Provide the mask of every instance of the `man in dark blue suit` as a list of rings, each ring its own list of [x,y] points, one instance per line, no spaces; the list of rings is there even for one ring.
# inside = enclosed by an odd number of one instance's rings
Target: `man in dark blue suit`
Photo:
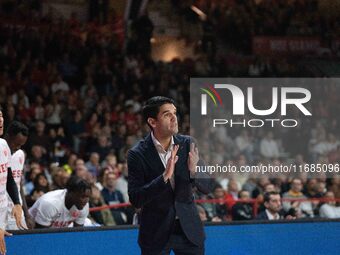
[[[195,205],[192,188],[196,186],[198,190],[206,194],[210,192],[212,183],[208,177],[199,172],[195,173],[196,166],[199,162],[198,150],[192,142],[191,137],[178,134],[178,125],[175,105],[173,100],[165,97],[156,96],[148,100],[143,108],[143,117],[151,129],[151,133],[128,152],[128,192],[131,203],[137,208],[141,208],[140,217],[139,244],[143,255],[169,254],[172,249],[177,254],[204,254],[204,242],[205,236],[202,223]]]
[[[257,215],[256,219],[259,220],[277,220],[282,218],[281,214],[280,213],[282,209],[281,202],[281,197],[279,193],[275,191],[271,191],[273,192],[268,192],[264,194],[264,205],[266,209],[262,212]]]

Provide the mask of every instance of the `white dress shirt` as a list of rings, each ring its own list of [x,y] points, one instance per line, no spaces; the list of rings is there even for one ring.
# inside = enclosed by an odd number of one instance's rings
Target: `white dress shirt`
[[[175,144],[174,141],[173,137],[172,135],[171,140],[169,148],[166,151],[161,144],[155,137],[153,134],[153,132],[151,132],[151,137],[156,149],[161,160],[164,166],[165,169],[167,164],[167,163],[171,156],[171,152]],[[175,185],[174,175],[173,174],[170,180],[170,183],[173,189],[174,189]]]

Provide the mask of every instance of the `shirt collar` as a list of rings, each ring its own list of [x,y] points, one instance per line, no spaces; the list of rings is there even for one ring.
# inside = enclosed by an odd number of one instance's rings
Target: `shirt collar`
[[[274,215],[270,213],[268,209],[265,210],[269,220],[271,220],[280,219],[280,215],[277,213]]]
[[[160,153],[166,153],[170,151],[174,145],[174,139],[172,135],[171,139],[171,142],[169,147],[167,151],[165,151],[165,150],[161,144],[155,137],[152,131],[151,133],[151,137],[154,144],[156,148],[156,150]]]

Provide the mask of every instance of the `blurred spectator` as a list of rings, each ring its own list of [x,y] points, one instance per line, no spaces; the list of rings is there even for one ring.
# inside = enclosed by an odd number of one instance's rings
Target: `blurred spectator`
[[[92,152],[90,155],[89,161],[87,162],[86,162],[85,166],[90,173],[94,176],[98,176],[100,169],[100,155],[96,152]]]
[[[261,220],[277,220],[281,218],[282,217],[279,213],[281,210],[282,209],[281,204],[281,197],[279,193],[277,192],[270,192],[264,194],[264,205],[266,209],[266,210],[257,215],[256,219]]]
[[[26,182],[23,188],[24,188],[24,192],[26,195],[31,193],[33,191],[34,187],[34,181],[37,175],[42,173],[42,171],[38,163],[34,162],[33,161],[30,165],[30,170],[28,173],[28,177]]]
[[[35,123],[35,132],[32,132],[29,138],[28,145],[28,150],[30,151],[33,146],[37,146],[37,145],[41,146],[42,152],[44,154],[46,154],[48,150],[49,152],[51,147],[50,144],[50,140],[48,136],[45,132],[45,129],[46,125],[43,121],[39,120]]]
[[[117,180],[116,187],[122,194],[125,202],[129,202],[128,189],[128,181],[127,183],[128,172],[127,163],[125,162],[123,163],[118,165],[117,167],[120,174],[120,175]]]
[[[280,154],[279,153],[279,147],[277,143],[273,138],[274,137],[272,132],[270,130],[261,141],[260,144],[260,151],[262,156],[269,159],[278,158]]]
[[[120,203],[124,203],[124,199],[122,193],[118,190],[116,190],[117,176],[117,175],[111,172],[108,172],[104,177],[103,185],[104,187],[102,191],[101,192],[103,197],[106,204],[111,205],[115,205]],[[125,224],[128,220],[123,208],[112,208],[111,210],[114,220],[118,225]]]
[[[227,207],[228,209],[232,208],[235,203],[235,199],[236,201],[238,198],[239,188],[238,184],[235,179],[230,179],[228,183],[228,191],[225,196]]]
[[[98,223],[102,225],[109,226],[117,225],[116,224],[111,213],[110,209],[101,209],[103,210],[90,212],[91,217]],[[106,204],[104,200],[99,189],[94,185],[92,185],[91,188],[91,195],[89,203],[90,207],[90,208],[95,207],[100,207],[106,205]]]
[[[58,75],[57,75],[55,83],[52,84],[51,89],[52,93],[55,93],[59,91],[66,92],[68,92],[70,90],[69,85],[65,82],[60,74]]]
[[[242,201],[237,202],[232,208],[232,220],[237,220],[235,221],[244,220],[251,220],[253,217],[253,211],[252,204],[248,201],[250,198],[250,194],[249,192],[245,190],[241,190],[239,193],[239,199]]]
[[[94,152],[98,153],[100,160],[104,160],[108,154],[109,154],[111,150],[111,146],[109,142],[108,137],[104,135],[99,135],[99,136],[97,139],[97,140],[94,145],[92,145],[91,151]]]
[[[225,200],[225,193],[221,185],[216,185],[213,190],[212,195],[207,197],[209,199],[215,199],[219,200],[218,202],[210,203],[203,203],[202,206],[205,210],[207,215],[208,220],[210,220],[214,218],[219,220],[220,221],[225,221],[227,220],[228,210]]]
[[[330,201],[324,203],[320,208],[320,217],[325,218],[329,218],[333,219],[336,218],[340,218],[340,207],[338,206],[336,206],[336,202],[335,201],[331,201],[332,199],[334,200],[335,198],[334,193],[330,191],[329,191],[325,194],[324,198],[326,198],[330,200]]]
[[[44,192],[45,193],[49,192],[50,190],[49,184],[46,177],[44,173],[38,173],[35,178],[33,184],[34,182],[34,188],[32,192],[30,193],[32,193],[37,189]]]
[[[55,167],[52,171],[52,179],[53,181],[52,185],[51,190],[64,189],[66,186],[66,184],[70,176],[71,175],[62,168],[60,167]]]
[[[284,202],[283,205],[284,210],[287,212],[292,208],[296,210],[298,218],[303,217],[313,217],[314,215],[313,210],[312,203],[307,201],[293,201],[289,202]],[[283,194],[283,198],[292,199],[305,199],[307,198],[302,192],[303,187],[301,179],[297,178],[293,178],[291,182],[289,191]]]

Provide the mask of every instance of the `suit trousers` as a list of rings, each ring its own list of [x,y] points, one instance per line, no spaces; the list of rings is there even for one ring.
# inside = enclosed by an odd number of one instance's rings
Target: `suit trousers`
[[[182,228],[178,219],[176,219],[174,228],[172,234],[171,234],[168,242],[161,252],[153,252],[142,249],[142,255],[169,255],[171,251],[173,251],[175,255],[204,255],[204,246],[202,247],[197,246],[189,241],[182,229]]]

